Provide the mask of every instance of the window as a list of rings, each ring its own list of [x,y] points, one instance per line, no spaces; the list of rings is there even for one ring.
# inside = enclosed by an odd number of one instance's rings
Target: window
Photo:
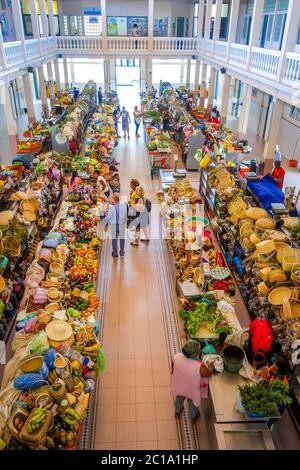
[[[197,37],[198,31],[198,19],[199,3],[194,3],[193,23],[193,29],[192,33],[193,37]]]
[[[300,108],[294,107],[296,106],[291,106],[290,109],[290,117],[295,120],[300,121]]]
[[[101,16],[99,15],[89,15],[85,14],[84,17],[84,25],[85,35],[88,36],[100,36],[102,31],[101,22]]]
[[[267,31],[266,38],[267,41],[270,41],[271,39],[272,26],[273,26],[274,15],[269,15]]]
[[[278,42],[280,41],[282,26],[283,26],[284,16],[283,14],[278,14],[276,15],[274,31],[273,36],[273,40],[274,42]]]
[[[82,21],[82,17],[80,16],[65,16],[63,17],[64,27],[64,34],[67,35],[74,36],[83,35]]]

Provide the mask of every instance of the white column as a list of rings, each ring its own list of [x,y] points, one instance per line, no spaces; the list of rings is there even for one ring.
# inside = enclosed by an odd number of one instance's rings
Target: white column
[[[51,61],[47,63],[47,68],[49,87],[50,95],[50,99],[54,99],[55,97],[55,88],[54,83],[53,70],[52,63]]]
[[[101,12],[102,30],[102,49],[107,49],[107,21],[106,4],[106,0],[101,0]]]
[[[50,36],[54,37],[56,36],[55,25],[54,17],[53,4],[53,0],[48,0],[48,10],[49,20],[50,32]]]
[[[26,103],[28,118],[28,120],[30,124],[35,122],[36,121],[34,104],[32,91],[30,74],[27,71],[23,76],[23,81],[24,91]]]
[[[202,39],[203,28],[204,10],[204,0],[199,0],[198,12],[197,27],[197,35],[198,41],[201,37]]]
[[[20,1],[16,1],[12,2],[12,10],[15,29],[16,35],[16,39],[22,43],[23,52],[25,61],[27,61],[27,56],[25,44],[25,38],[23,24],[23,19]]]
[[[227,53],[227,57],[226,61],[228,62],[230,53],[230,45],[231,43],[235,43],[236,37],[238,20],[239,14],[240,0],[231,0],[230,11],[229,29],[228,34],[228,42]]]
[[[144,90],[146,87],[147,74],[146,69],[146,60],[144,59],[143,58],[140,62],[140,84],[141,90]]]
[[[76,80],[75,81],[75,76],[74,63],[72,57],[70,60],[71,79],[71,83],[73,84],[74,87]]]
[[[209,88],[208,93],[208,97],[207,108],[208,114],[211,114],[212,109],[213,105],[214,96],[215,88],[216,70],[214,67],[211,67],[210,74]]]
[[[207,64],[203,63],[202,64],[201,76],[200,85],[200,98],[199,102],[200,106],[204,107],[205,106],[206,92],[207,72]]]
[[[54,70],[56,86],[57,94],[59,96],[61,96],[61,82],[60,77],[59,64],[58,59],[55,59],[54,62]]]
[[[65,90],[67,91],[69,87],[70,83],[69,82],[68,67],[68,63],[66,58],[63,58],[64,75],[65,79]]]
[[[219,40],[220,34],[221,17],[222,9],[222,4],[223,0],[216,0],[216,10],[214,26],[213,38],[215,42],[216,41]]]
[[[5,51],[3,38],[2,33],[2,29],[0,26],[0,64],[2,65],[3,69],[7,68],[7,64]]]
[[[104,59],[103,63],[104,71],[104,89],[105,93],[108,93],[110,85],[110,76],[109,63],[109,59]]]
[[[256,47],[259,46],[259,41],[261,32],[263,12],[264,4],[264,0],[255,0],[252,18],[250,37],[249,43],[249,47],[246,66],[247,70],[249,70],[251,61],[251,51],[252,47]]]
[[[116,90],[116,72],[115,59],[109,59],[110,77],[111,88],[114,90]]]
[[[30,0],[31,23],[32,24],[33,36],[38,41],[38,45],[40,54],[40,56],[42,52],[41,48],[41,44],[40,31],[39,27],[37,11],[36,4],[36,0]]]
[[[222,91],[221,106],[220,110],[221,122],[226,125],[227,116],[228,112],[228,108],[230,91],[231,80],[231,76],[224,74],[222,79]]]
[[[204,35],[205,39],[209,39],[210,37],[211,16],[212,10],[212,0],[207,0],[206,11],[205,22],[205,26]]]
[[[278,139],[282,116],[284,108],[284,102],[278,98],[273,101],[272,117],[271,118],[269,134],[268,138],[265,144],[264,153],[264,159],[266,160],[265,165],[265,172],[270,170],[272,165],[275,149],[278,143]]]
[[[252,91],[252,86],[245,84],[244,87],[244,94],[242,104],[239,121],[238,126],[238,133],[244,135],[246,135],[248,126],[250,110]]]
[[[41,23],[42,21],[43,36],[48,38],[49,34],[48,21],[46,11],[45,0],[39,0],[40,7]]]
[[[197,94],[198,96],[199,92],[199,85],[200,67],[200,61],[198,60],[196,60],[195,68],[195,72],[194,89],[195,95]]]
[[[182,85],[184,80],[184,61],[182,58],[180,65],[180,85]]]
[[[0,84],[0,98],[3,103],[4,111],[4,120],[6,120],[8,136],[12,156],[16,155],[19,140],[18,135],[16,122],[14,118],[12,104],[9,90],[10,86],[9,82],[7,83],[3,81]]]
[[[154,12],[154,0],[148,0],[149,4],[148,2],[148,49],[153,49],[153,32]]]
[[[147,60],[146,58],[146,66],[147,80],[148,92],[151,92],[152,90],[153,81],[152,80],[152,58],[148,58]]]
[[[191,77],[191,61],[189,58],[187,61],[187,65],[186,82],[186,86],[189,90],[190,87]]]
[[[287,52],[294,51],[295,45],[297,42],[297,38],[299,30],[300,12],[299,4],[299,0],[289,0],[285,29],[280,54],[278,69],[277,80],[279,81],[284,76],[285,64],[285,57]]]
[[[40,96],[42,104],[43,115],[47,117],[49,115],[49,111],[48,104],[46,88],[45,83],[45,78],[43,66],[39,66],[38,69],[39,84]]]

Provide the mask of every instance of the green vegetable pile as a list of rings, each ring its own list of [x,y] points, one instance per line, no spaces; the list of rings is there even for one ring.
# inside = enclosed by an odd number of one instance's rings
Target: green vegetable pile
[[[83,156],[82,156],[79,155],[74,157],[72,165],[72,169],[76,171],[80,171],[83,172],[87,169],[87,165],[86,158]]]
[[[150,151],[154,151],[158,149],[157,148],[156,144],[151,144],[148,146],[148,150]]]
[[[300,222],[298,222],[292,227],[291,231],[292,235],[292,239],[296,241],[296,242],[300,244]]]
[[[238,387],[241,397],[242,404],[246,411],[263,416],[272,416],[278,412],[278,406],[290,404],[292,400],[289,396],[289,386],[280,380],[275,380],[272,384],[267,381],[259,382],[258,384],[252,385],[246,384]]]

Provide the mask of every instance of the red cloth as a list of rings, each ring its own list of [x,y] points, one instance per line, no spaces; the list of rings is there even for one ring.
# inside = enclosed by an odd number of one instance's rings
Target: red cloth
[[[273,178],[281,180],[279,181],[281,182],[276,182],[277,186],[282,189],[283,185],[284,178],[285,174],[285,170],[281,167],[274,169],[272,175]]]
[[[254,354],[259,351],[268,352],[270,349],[274,338],[271,323],[267,320],[262,319],[258,319],[251,322],[249,326],[249,329],[252,336],[252,349]]]

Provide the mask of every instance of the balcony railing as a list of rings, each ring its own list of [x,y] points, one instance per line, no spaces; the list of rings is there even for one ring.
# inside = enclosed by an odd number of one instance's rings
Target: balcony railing
[[[219,57],[223,59],[227,58],[226,57],[227,51],[227,42],[221,41],[216,41],[215,43],[215,47],[214,52],[215,50],[215,56]]]
[[[107,43],[108,41],[108,48],[109,50],[118,51],[128,51],[143,50],[147,50],[148,48],[148,39],[145,37],[134,38],[130,37],[125,37],[121,38],[117,37],[109,37]]]
[[[276,76],[278,72],[279,59],[280,55],[280,51],[269,50],[260,48],[253,47],[251,52],[251,56],[250,69],[253,71],[267,73],[265,74]]]
[[[94,51],[98,51],[102,49],[102,37],[94,37],[67,36],[63,37],[57,37],[57,48],[64,50],[77,50],[79,51],[84,50],[88,51],[90,50]]]
[[[300,54],[287,53],[286,55],[285,64],[284,79],[295,82],[300,80]]]
[[[5,51],[6,61],[8,67],[13,67],[11,66],[17,65],[23,62],[24,62],[24,52],[22,47],[22,43],[19,41],[14,41],[16,42],[5,43],[4,47]]]
[[[163,51],[174,52],[178,51],[185,52],[196,52],[197,48],[197,38],[171,38],[165,37],[163,38],[154,38],[153,45],[153,49],[156,51]]]
[[[38,41],[37,39],[33,39],[31,40],[27,40],[26,43],[26,48],[27,58],[30,60],[39,57],[40,53]]]
[[[230,44],[229,57],[229,62],[234,63],[240,65],[246,65],[247,58],[248,46],[243,45],[239,44],[232,43]]]
[[[207,55],[211,55],[212,54],[213,46],[213,41],[210,39],[205,39],[205,51]]]

